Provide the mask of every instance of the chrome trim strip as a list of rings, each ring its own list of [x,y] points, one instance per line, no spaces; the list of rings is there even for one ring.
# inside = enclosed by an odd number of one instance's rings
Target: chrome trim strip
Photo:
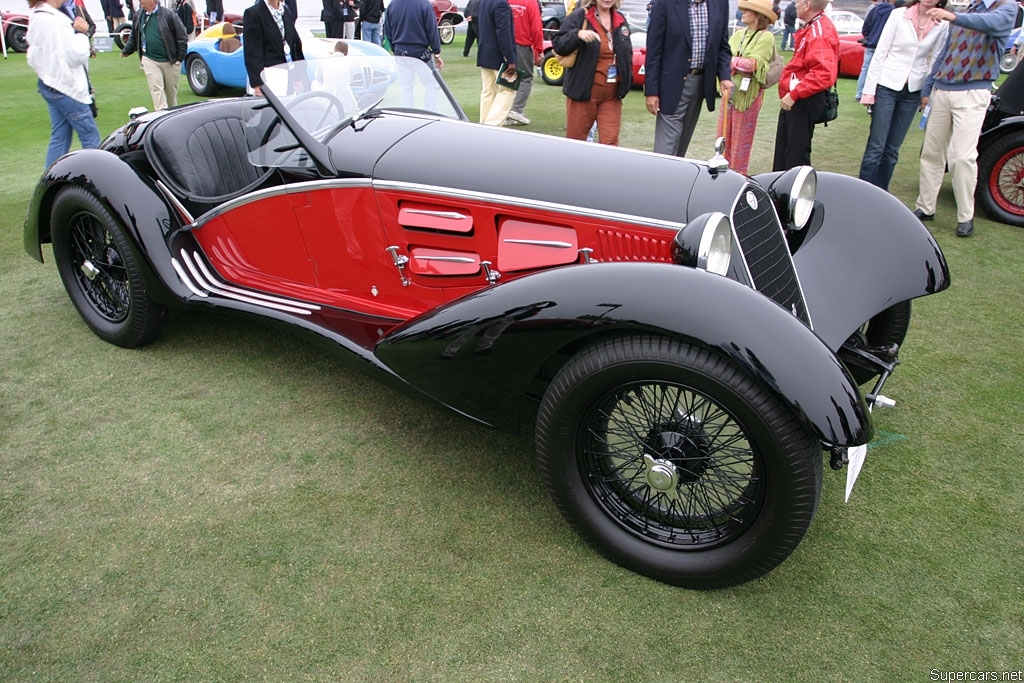
[[[195,220],[188,210],[163,182],[158,179],[155,182],[158,189],[165,197],[185,219],[186,227],[194,224]]]
[[[221,282],[214,276],[210,274],[198,253],[191,255],[183,248],[180,253],[182,260],[197,284],[212,293],[220,295],[230,299],[291,313],[302,315],[309,315],[316,310],[320,310],[320,305],[297,302],[260,293],[243,290]],[[206,297],[209,295],[197,291],[188,283],[184,273],[173,257],[172,261],[188,287],[201,296]]]
[[[503,242],[513,244],[533,245],[534,246],[549,247],[562,249],[573,248],[573,244],[564,241],[544,240],[514,239],[503,239]]]
[[[228,211],[252,202],[287,194],[295,194],[320,189],[328,189],[334,186],[358,188],[363,187],[373,187],[369,178],[354,178],[352,179],[322,179],[266,188],[223,203],[203,214],[193,221],[193,225],[197,227]]]
[[[597,218],[615,222],[661,228],[676,231],[684,227],[686,223],[647,218],[607,211],[599,211],[584,207],[528,199],[524,198],[420,184],[397,181],[375,180],[372,187],[381,190],[392,190],[443,197],[455,200],[468,200],[502,204],[517,208],[536,209],[584,218]]]
[[[178,260],[172,257],[171,262],[172,266],[185,286],[197,296],[204,298],[208,298],[208,293],[197,288],[192,281],[187,275]]]
[[[414,255],[413,257],[417,260],[430,261],[435,261],[457,263],[466,263],[473,264],[477,262],[475,259],[469,257],[449,256],[442,256],[438,255],[432,256],[427,255],[427,256]]]
[[[419,209],[403,208],[402,212],[456,220],[467,220],[472,217],[455,211],[440,211]]]

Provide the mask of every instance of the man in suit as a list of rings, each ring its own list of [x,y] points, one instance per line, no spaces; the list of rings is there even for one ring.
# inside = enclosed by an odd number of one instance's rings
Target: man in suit
[[[341,0],[322,0],[323,8],[320,17],[325,26],[325,34],[327,38],[332,38],[339,39],[344,37],[344,18]]]
[[[263,96],[261,88],[263,84],[261,73],[263,69],[290,61],[304,60],[301,42],[295,28],[294,19],[291,13],[287,11],[281,0],[258,0],[255,4],[246,9],[243,15],[243,22],[245,29],[243,45],[244,60],[250,86],[256,96]]]
[[[728,97],[733,87],[731,79],[731,52],[728,42],[729,9],[727,0],[654,0],[651,11],[645,67],[645,84],[646,106],[649,112],[657,117],[655,131],[654,152],[678,156],[685,155],[699,116],[702,98],[710,111],[714,111],[718,80],[724,97]]]
[[[477,65],[481,70],[482,86],[480,102],[480,122],[489,125],[500,126],[504,124],[513,104],[516,91],[496,83],[499,73],[509,81],[519,78],[516,72],[516,48],[512,12],[507,0],[481,0],[478,12],[478,46]],[[532,69],[532,63],[523,66]]]

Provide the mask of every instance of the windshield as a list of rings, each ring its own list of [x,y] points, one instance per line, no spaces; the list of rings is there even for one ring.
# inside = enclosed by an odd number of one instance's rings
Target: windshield
[[[273,108],[259,106],[258,100],[246,122],[250,161],[257,166],[313,167],[313,162],[302,142],[311,140],[324,146],[345,127],[385,110],[411,112],[457,119],[466,118],[434,68],[421,60],[387,54],[354,54],[350,47],[349,55],[335,54],[270,67],[263,71],[264,89]]]

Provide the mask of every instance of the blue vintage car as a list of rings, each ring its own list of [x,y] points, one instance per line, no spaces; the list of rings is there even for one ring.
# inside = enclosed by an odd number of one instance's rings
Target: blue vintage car
[[[213,26],[201,33],[188,45],[187,56],[181,72],[186,75],[190,87],[195,94],[202,97],[214,96],[221,88],[243,89],[248,85],[242,49],[226,50],[231,41],[226,40],[223,30],[227,24],[222,23]],[[303,51],[308,58],[328,55],[335,51],[336,39],[317,38],[309,30],[299,29],[303,45]],[[350,55],[380,56],[389,54],[382,47],[366,41],[347,40]],[[236,27],[238,31],[237,38],[244,40],[241,28]]]

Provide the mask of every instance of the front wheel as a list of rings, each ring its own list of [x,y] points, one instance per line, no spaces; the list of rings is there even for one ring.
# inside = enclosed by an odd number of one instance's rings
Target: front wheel
[[[166,308],[148,297],[141,271],[123,229],[99,200],[81,187],[71,186],[60,191],[53,204],[51,231],[54,256],[61,278],[72,302],[85,322],[95,334],[109,343],[128,348],[140,346],[154,339],[162,329]]]
[[[994,220],[1019,227],[1024,227],[1024,129],[1016,129],[993,138],[981,151],[978,160],[978,178],[976,198],[984,211]]]
[[[536,437],[539,468],[550,494],[563,517],[594,548],[621,566],[664,582],[696,590],[739,585],[768,573],[796,548],[810,524],[820,497],[822,458],[818,442],[770,391],[723,357],[684,342],[649,335],[611,338],[579,351],[559,372],[545,394],[538,415]]]
[[[912,305],[910,300],[895,304],[872,317],[853,334],[840,351],[840,356],[858,385],[864,385],[879,375],[877,367],[864,361],[857,352],[847,354],[847,349],[866,351],[897,345],[902,345],[910,326]]]
[[[543,58],[541,72],[542,78],[546,84],[556,86],[561,86],[564,78],[565,69],[558,61],[553,51],[548,51]]]
[[[455,34],[455,29],[450,19],[444,19],[439,23],[438,27],[441,43],[445,45],[451,44],[454,40]]]

